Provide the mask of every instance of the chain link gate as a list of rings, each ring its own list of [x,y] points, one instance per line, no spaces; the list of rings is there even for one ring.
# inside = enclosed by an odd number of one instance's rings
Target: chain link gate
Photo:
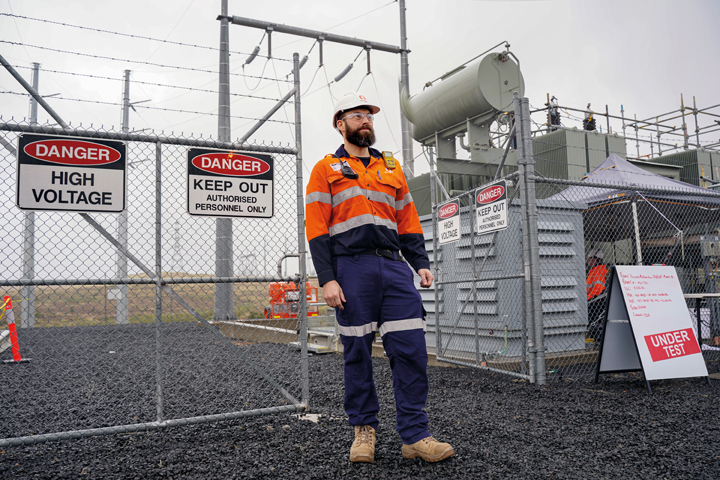
[[[32,360],[21,365],[4,365],[0,401],[7,406],[0,415],[0,447],[106,434],[132,432],[266,414],[305,410],[308,402],[304,267],[299,276],[284,278],[275,273],[279,259],[290,254],[304,258],[302,170],[299,148],[257,144],[224,144],[216,141],[107,131],[68,129],[2,122],[0,126],[2,216],[3,220],[1,286],[14,301],[21,353]],[[30,132],[127,141],[127,210],[122,215],[19,211],[14,204],[17,135]],[[235,276],[216,277],[216,219],[187,215],[185,195],[187,148],[195,146],[272,154],[275,166],[275,217],[268,219],[241,218],[232,220],[230,266]],[[300,305],[294,318],[264,318],[270,282],[292,282],[300,286]],[[216,302],[228,304],[233,318],[218,318]],[[230,298],[218,298],[218,292],[230,292]],[[287,344],[299,338],[300,349]],[[6,360],[9,351],[0,354]]]

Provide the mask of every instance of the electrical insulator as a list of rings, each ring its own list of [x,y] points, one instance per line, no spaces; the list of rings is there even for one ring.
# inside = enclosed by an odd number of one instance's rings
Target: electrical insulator
[[[260,46],[258,44],[248,58],[246,60],[244,64],[245,65],[247,65],[251,63],[257,56],[260,50]]]
[[[338,83],[337,82],[346,76],[353,67],[353,64],[351,63],[337,76],[334,78],[334,82]]]
[[[308,61],[309,57],[308,55],[305,55],[301,60],[299,64],[298,69],[301,69],[305,64]]]

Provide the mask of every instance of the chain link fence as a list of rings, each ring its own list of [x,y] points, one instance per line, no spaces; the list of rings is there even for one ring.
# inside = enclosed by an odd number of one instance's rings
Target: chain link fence
[[[295,146],[251,143],[225,144],[208,139],[184,138],[84,129],[65,129],[1,121],[0,126],[0,188],[3,234],[0,238],[2,291],[12,297],[21,354],[31,361],[23,364],[0,364],[3,369],[0,401],[6,406],[0,414],[0,445],[6,446],[104,434],[143,431],[172,426],[266,414],[304,410],[308,400],[306,344],[298,334],[306,328],[302,315],[306,311],[305,288],[299,277],[279,273],[278,265],[287,255],[304,255],[304,233],[298,199],[302,197],[302,174]],[[127,210],[121,214],[20,211],[15,205],[16,152],[18,135],[29,132],[126,141],[127,153]],[[186,206],[187,150],[193,146],[269,154],[274,160],[274,216],[270,218],[236,218],[232,220],[188,215]],[[270,288],[275,283],[293,282],[299,292],[284,313],[268,314]],[[0,354],[2,360],[12,359],[9,348]],[[1,318],[0,329],[6,330],[8,315]],[[229,246],[229,258],[220,255]]]
[[[490,177],[483,186],[453,197],[433,206],[436,214],[422,217],[427,247],[437,274],[436,294],[422,297],[429,314],[429,345],[434,348],[440,361],[488,370],[540,383],[565,378],[591,378],[595,375],[607,292],[592,290],[588,257],[595,258],[609,270],[616,265],[671,265],[676,268],[709,373],[720,372],[720,310],[718,305],[720,248],[720,194],[647,172],[615,155],[603,160],[619,146],[558,144],[556,136],[530,138],[529,115],[526,99],[516,99],[518,171],[504,178],[506,188],[507,228],[484,234],[477,224],[494,219],[482,214],[475,198],[498,181]],[[566,159],[582,157],[600,168],[585,176],[590,162],[576,165]],[[557,148],[583,150],[564,154],[566,161],[559,161]],[[460,230],[455,241],[443,244],[452,228]],[[457,224],[452,225],[450,213],[456,209]]]

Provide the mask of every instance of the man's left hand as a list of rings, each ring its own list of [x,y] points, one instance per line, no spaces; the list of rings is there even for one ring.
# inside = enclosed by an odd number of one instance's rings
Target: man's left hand
[[[429,269],[420,269],[418,272],[419,276],[421,277],[420,286],[424,288],[430,288],[432,285],[434,279],[433,275]]]

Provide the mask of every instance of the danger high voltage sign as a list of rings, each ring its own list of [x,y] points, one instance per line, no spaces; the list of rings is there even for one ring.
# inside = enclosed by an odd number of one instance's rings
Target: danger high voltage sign
[[[274,159],[269,155],[195,148],[190,148],[188,152],[187,162],[187,210],[190,215],[228,217],[271,218],[274,214]]]
[[[126,189],[126,147],[124,142],[116,141],[47,135],[23,134],[18,138],[16,181],[16,205],[23,210],[118,213],[125,209]]]

